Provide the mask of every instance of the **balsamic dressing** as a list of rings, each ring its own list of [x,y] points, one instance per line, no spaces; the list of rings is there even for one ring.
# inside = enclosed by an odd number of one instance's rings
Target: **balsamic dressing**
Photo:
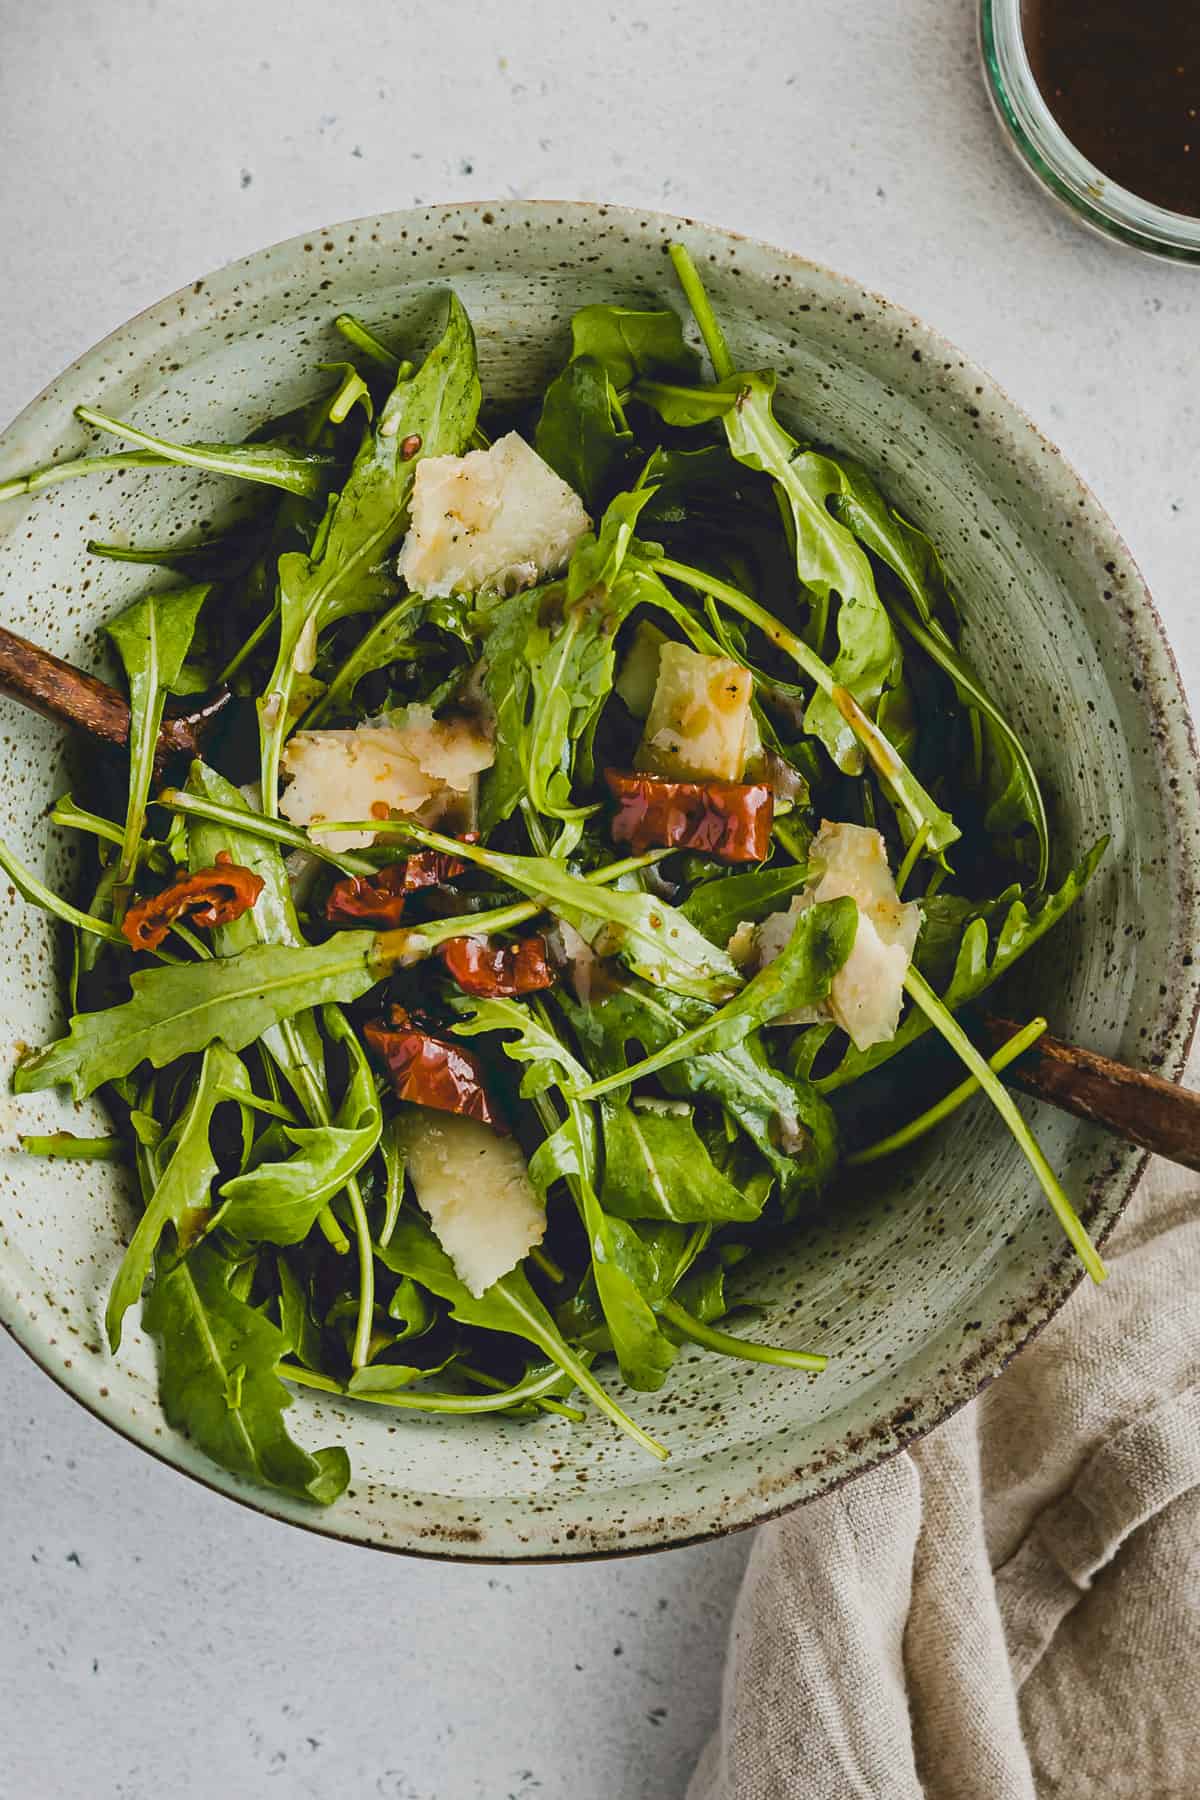
[[[1079,151],[1117,183],[1153,203],[1192,217],[1200,217],[1200,0],[1022,0],[1022,31],[1036,82],[1054,118]]]

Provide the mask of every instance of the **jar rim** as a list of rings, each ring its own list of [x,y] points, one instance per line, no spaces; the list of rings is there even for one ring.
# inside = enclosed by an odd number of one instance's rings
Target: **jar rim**
[[[1200,219],[1157,205],[1116,182],[1079,150],[1056,120],[1038,86],[1026,48],[1021,20],[1022,0],[981,0],[979,20],[980,47],[989,97],[1010,147],[1043,189],[1066,206],[1078,220],[1107,237],[1151,254],[1181,262],[1200,262]]]

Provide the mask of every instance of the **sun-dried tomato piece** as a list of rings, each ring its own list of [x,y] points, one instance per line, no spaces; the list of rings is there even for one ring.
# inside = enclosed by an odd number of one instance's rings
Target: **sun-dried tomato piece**
[[[439,953],[448,972],[463,991],[472,995],[491,997],[514,997],[553,986],[555,976],[547,961],[545,940],[540,936],[530,936],[511,946],[494,944],[485,938],[464,936],[449,940],[440,947]]]
[[[406,862],[402,861],[385,866],[377,875],[369,877],[347,877],[338,881],[331,890],[325,904],[325,917],[332,925],[391,927],[400,923],[408,890],[405,881]]]
[[[210,928],[234,922],[253,906],[263,888],[263,879],[243,866],[234,864],[227,852],[219,852],[214,866],[181,876],[159,894],[136,901],[127,911],[120,927],[134,950],[153,951],[163,942],[173,924],[182,919],[194,926]]]
[[[402,917],[407,895],[418,890],[436,887],[454,880],[466,870],[466,862],[448,853],[424,850],[382,868],[372,877],[346,877],[334,885],[326,902],[326,920],[333,925],[372,926],[382,929],[398,925]]]
[[[460,1046],[435,1037],[399,1019],[391,1027],[372,1021],[363,1026],[367,1045],[386,1066],[398,1099],[475,1119],[505,1133],[509,1129],[487,1091],[482,1065],[472,1053]]]
[[[618,805],[610,826],[613,843],[629,846],[637,854],[656,847],[688,849],[707,853],[726,863],[763,861],[769,853],[775,799],[768,786],[720,781],[680,782],[606,769],[604,777]]]

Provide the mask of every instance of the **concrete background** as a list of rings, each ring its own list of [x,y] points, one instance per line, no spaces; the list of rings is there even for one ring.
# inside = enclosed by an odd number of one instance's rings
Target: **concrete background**
[[[436,8],[326,1],[0,0],[0,417],[10,417],[69,360],[143,305],[228,259],[322,222],[422,202],[507,195],[604,199],[689,213],[777,241],[856,276],[930,319],[991,371],[1060,444],[1114,514],[1154,587],[1194,696],[1200,688],[1200,641],[1195,610],[1200,410],[1194,360],[1197,277],[1094,241],[1040,199],[1001,147],[981,85],[971,0],[861,0],[853,9],[806,0],[644,0],[639,8],[534,0]],[[404,1563],[299,1534],[238,1509],[145,1458],[84,1415],[6,1341],[0,1343],[0,1511],[5,1599],[0,1614],[0,1795],[15,1800],[324,1796],[417,1800],[674,1800],[714,1718],[727,1620],[747,1547],[744,1539],[622,1565],[506,1571]]]

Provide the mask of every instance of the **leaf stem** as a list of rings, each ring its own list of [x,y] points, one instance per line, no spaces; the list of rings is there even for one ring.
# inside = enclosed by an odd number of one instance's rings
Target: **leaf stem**
[[[567,1279],[563,1270],[545,1251],[535,1244],[529,1252],[529,1258],[548,1280],[556,1285],[560,1285]]]
[[[217,685],[227,684],[232,677],[268,634],[279,616],[279,603],[277,598],[263,618],[240,646],[221,671],[217,678]]]
[[[940,1100],[896,1131],[844,1157],[843,1162],[846,1167],[866,1165],[896,1152],[919,1140],[952,1114],[979,1089],[979,1081],[973,1074],[955,1087]],[[997,1074],[1015,1060],[1047,1030],[1047,1021],[1039,1016],[1014,1034],[988,1059],[990,1068]]]
[[[352,314],[342,313],[334,320],[335,328],[349,343],[372,361],[391,372],[398,378],[402,366],[401,359]]]
[[[923,850],[929,834],[929,824],[927,820],[916,832],[907,849],[896,876],[896,887],[898,896],[902,894],[909,878]]]
[[[357,1251],[359,1282],[358,1305],[351,1360],[355,1370],[364,1366],[369,1362],[374,1310],[374,1256],[365,1204],[357,1176],[350,1176],[344,1189],[348,1197]]]
[[[722,330],[717,320],[690,253],[681,242],[670,245],[669,255],[678,280],[703,338],[718,382],[724,380],[734,373],[734,365]]]
[[[378,864],[351,852],[335,852],[316,842],[305,831],[281,820],[231,807],[176,788],[166,788],[157,796],[156,803],[171,812],[198,817],[305,852],[333,864],[349,875],[370,876],[378,873]],[[373,828],[378,830],[379,822],[373,821]]]
[[[19,1135],[21,1148],[29,1154],[53,1159],[115,1161],[124,1159],[125,1148],[121,1137],[113,1135],[88,1138],[77,1136],[70,1132],[61,1131],[43,1135]]]
[[[684,1336],[702,1347],[743,1360],[777,1365],[819,1374],[826,1368],[828,1359],[822,1354],[795,1351],[740,1338],[703,1323],[674,1300],[668,1299],[657,1307],[658,1314]]]
[[[134,451],[125,453],[93,454],[50,464],[0,483],[0,501],[37,492],[64,481],[99,472],[118,473],[137,468],[170,466],[168,458],[155,452]]]
[[[1108,1273],[1086,1230],[1013,1099],[974,1044],[918,970],[911,964],[904,977],[904,986],[913,1001],[977,1079],[1023,1151],[1067,1237],[1093,1281],[1100,1283]]]
[[[75,416],[83,423],[138,444],[164,461],[279,488],[303,498],[316,495],[326,472],[334,465],[333,456],[319,452],[298,453],[276,445],[262,444],[231,446],[204,444],[177,444],[157,437],[129,423],[121,421],[81,404],[75,408]]]

